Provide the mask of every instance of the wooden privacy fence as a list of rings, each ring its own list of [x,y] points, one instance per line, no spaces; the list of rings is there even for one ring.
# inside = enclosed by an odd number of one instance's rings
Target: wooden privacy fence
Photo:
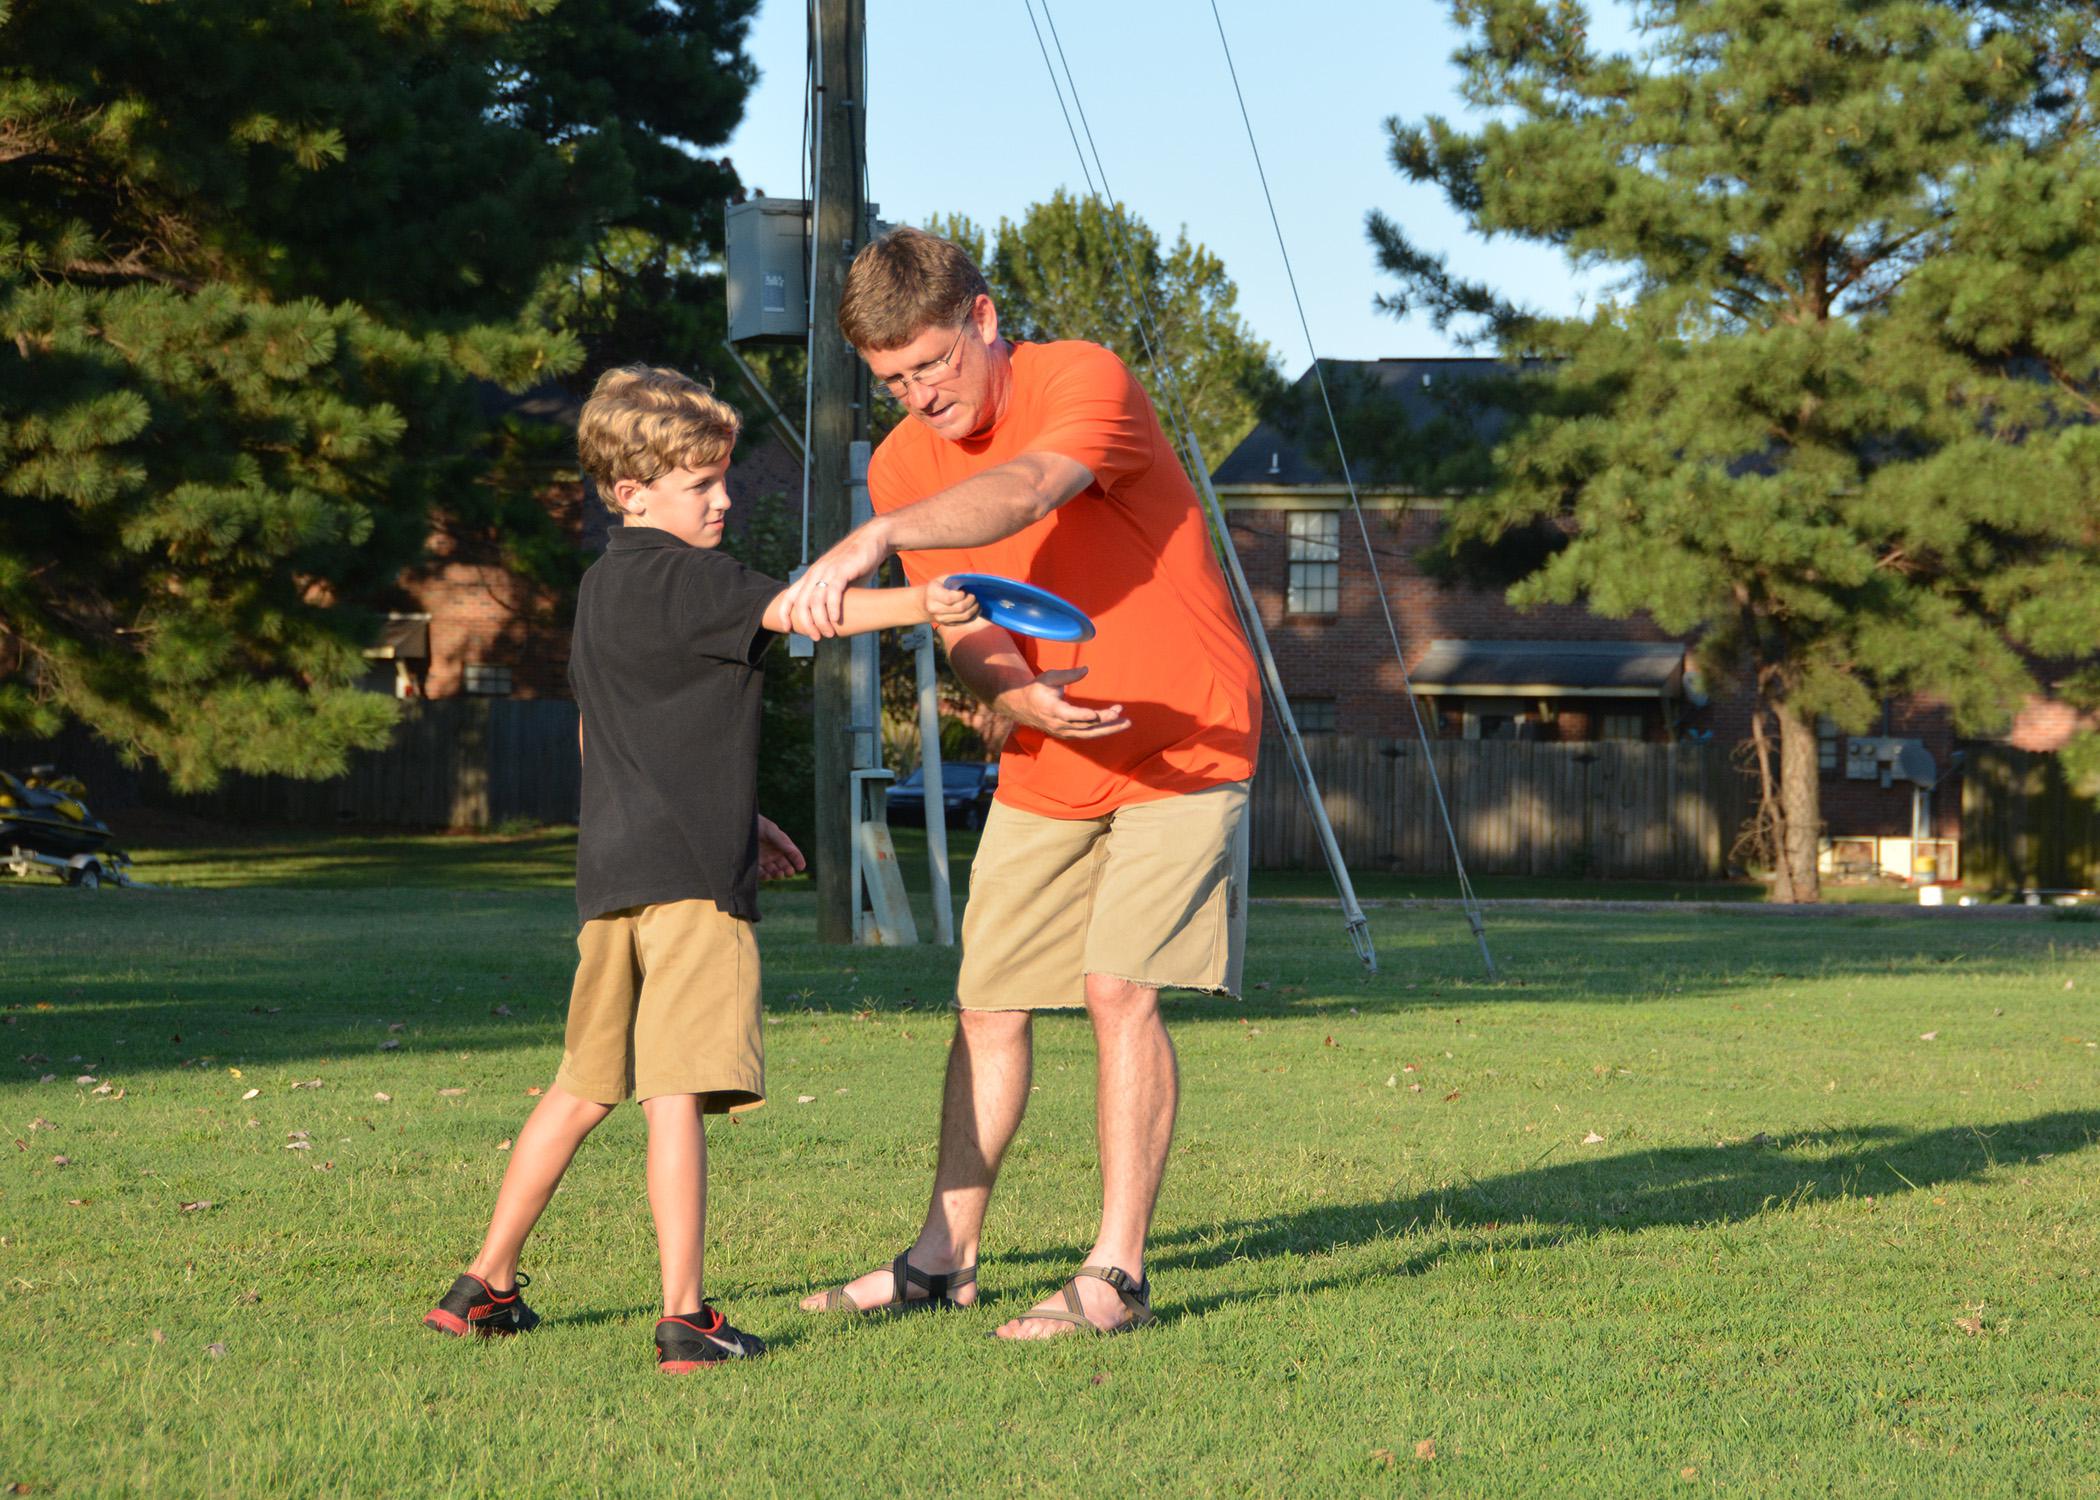
[[[1431,748],[1468,873],[1690,879],[1721,877],[1747,809],[1747,787],[1725,748],[1714,744],[1555,743],[1439,740]],[[1451,851],[1420,741],[1315,735],[1305,741],[1328,815],[1346,860],[1352,865],[1424,874],[1451,871]],[[1315,867],[1323,863],[1316,832],[1280,744],[1266,744],[1250,805],[1253,865],[1260,868]]]
[[[546,823],[576,823],[580,808],[580,761],[577,742],[578,710],[570,701],[455,698],[408,705],[387,748],[353,753],[346,775],[320,782],[278,777],[229,776],[214,792],[184,797],[161,790],[147,795],[152,803],[229,821],[318,825],[341,822],[417,827],[486,828],[513,818]]]
[[[2057,755],[1992,746],[1971,748],[1962,779],[1963,884],[1991,890],[2082,890],[2100,887],[2100,801],[2078,794],[2068,781]]]

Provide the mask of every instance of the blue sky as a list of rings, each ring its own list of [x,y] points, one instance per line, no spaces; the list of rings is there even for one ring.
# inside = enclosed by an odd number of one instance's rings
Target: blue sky
[[[1372,309],[1372,298],[1391,283],[1377,268],[1363,228],[1368,211],[1379,206],[1467,271],[1545,308],[1573,309],[1582,285],[1555,254],[1470,236],[1433,191],[1405,184],[1386,161],[1385,117],[1465,116],[1450,56],[1460,41],[1443,5],[1424,0],[1218,0],[1316,346],[1325,357],[1428,356],[1459,351],[1422,320],[1401,322]],[[1241,313],[1292,375],[1309,360],[1207,0],[1053,0],[1051,11],[1114,192],[1169,243],[1179,228],[1220,255],[1239,288]],[[868,0],[869,189],[889,222],[918,222],[955,210],[989,227],[1064,188],[1083,191],[1083,178],[1022,0],[938,6],[920,0]],[[728,150],[745,182],[773,196],[795,197],[800,179],[805,13],[799,0],[766,0],[747,49],[764,74]]]

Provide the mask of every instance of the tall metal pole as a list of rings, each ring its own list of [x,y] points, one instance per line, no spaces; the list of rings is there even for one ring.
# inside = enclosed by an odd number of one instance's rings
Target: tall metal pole
[[[835,318],[846,270],[868,223],[863,193],[862,0],[819,0],[816,8],[820,161],[814,177],[819,186],[812,257],[811,408],[808,434],[810,533],[813,552],[835,545],[850,527],[850,445],[867,434],[867,382],[864,366],[836,330]],[[818,642],[814,664],[816,850],[819,941],[842,944],[853,940],[850,645],[845,639]]]

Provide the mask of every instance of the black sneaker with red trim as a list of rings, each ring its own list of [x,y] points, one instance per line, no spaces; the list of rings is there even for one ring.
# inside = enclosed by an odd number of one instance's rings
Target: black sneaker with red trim
[[[707,1298],[698,1313],[664,1316],[654,1326],[659,1369],[667,1373],[685,1373],[727,1360],[760,1356],[767,1350],[763,1340],[732,1327]]]
[[[518,1274],[515,1287],[499,1294],[481,1278],[467,1272],[459,1276],[449,1290],[422,1320],[425,1326],[455,1337],[509,1335],[529,1331],[538,1325],[540,1319],[522,1300],[521,1289],[530,1284],[529,1276]]]

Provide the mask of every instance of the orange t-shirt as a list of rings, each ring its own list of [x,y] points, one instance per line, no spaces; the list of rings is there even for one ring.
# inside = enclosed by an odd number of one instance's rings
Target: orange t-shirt
[[[991,430],[960,442],[941,438],[908,419],[873,454],[868,481],[874,511],[891,512],[1028,452],[1059,453],[1087,467],[1094,482],[1050,515],[1008,538],[984,546],[903,553],[900,560],[914,583],[956,572],[981,572],[1022,580],[1063,597],[1090,615],[1098,633],[1087,643],[1065,643],[1015,636],[1020,651],[1036,673],[1084,665],[1088,675],[1066,690],[1075,703],[1124,705],[1131,728],[1096,740],[1059,740],[1025,726],[1014,731],[1002,756],[998,799],[1023,810],[1059,818],[1095,818],[1121,806],[1246,779],[1253,774],[1260,730],[1260,697],[1256,667],[1233,608],[1195,495],[1140,383],[1112,351],[1087,342],[1015,345],[1008,406]]]

